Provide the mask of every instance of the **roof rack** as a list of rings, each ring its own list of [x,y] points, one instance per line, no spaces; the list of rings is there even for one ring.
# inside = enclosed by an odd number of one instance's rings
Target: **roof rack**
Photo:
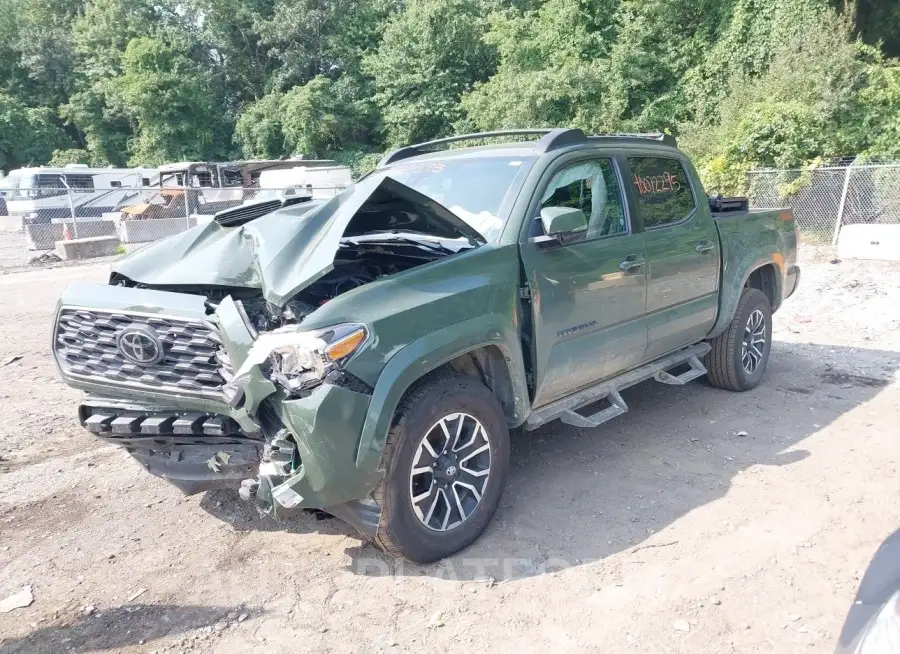
[[[651,133],[613,133],[590,135],[590,138],[613,138],[636,139],[646,139],[658,141],[664,145],[672,147],[677,147],[677,142],[674,136],[660,132],[655,132]]]
[[[534,152],[540,154],[571,145],[587,142],[588,138],[635,138],[655,140],[672,147],[678,147],[674,137],[661,133],[638,134],[634,133],[616,133],[588,136],[580,128],[531,128],[494,131],[466,134],[433,140],[400,148],[386,155],[378,164],[378,169],[401,160],[420,155],[451,143],[470,140],[510,136],[541,135],[535,146]]]
[[[531,135],[542,135],[535,147],[535,151],[541,153],[576,143],[585,142],[587,137],[582,130],[561,128],[555,129],[541,128],[517,129],[484,132],[461,135],[434,140],[405,147],[394,151],[385,156],[379,163],[379,168],[404,159],[423,154],[436,146],[441,146],[456,142],[497,137]]]

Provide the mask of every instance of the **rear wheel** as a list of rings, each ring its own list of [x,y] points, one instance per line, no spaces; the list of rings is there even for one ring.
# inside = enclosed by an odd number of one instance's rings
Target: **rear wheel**
[[[481,535],[493,517],[505,486],[509,460],[509,434],[502,409],[489,389],[471,377],[447,374],[428,379],[406,395],[399,408],[385,447],[385,477],[373,495],[382,509],[375,543],[389,554],[422,563],[431,562],[452,554],[469,545]]]
[[[731,323],[726,331],[711,341],[711,351],[707,354],[705,362],[708,372],[707,377],[714,386],[733,391],[745,391],[756,387],[764,376],[771,348],[772,330],[772,312],[768,298],[761,290],[749,288],[743,291]]]

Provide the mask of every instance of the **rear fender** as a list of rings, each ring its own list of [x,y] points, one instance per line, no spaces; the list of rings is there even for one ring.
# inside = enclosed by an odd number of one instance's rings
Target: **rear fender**
[[[742,262],[724,271],[720,294],[720,308],[716,322],[706,338],[713,339],[725,331],[731,322],[735,313],[738,302],[751,275],[757,270],[767,265],[774,265],[776,271],[774,296],[778,301],[782,296],[785,270],[783,258],[780,253],[776,252],[748,262]]]

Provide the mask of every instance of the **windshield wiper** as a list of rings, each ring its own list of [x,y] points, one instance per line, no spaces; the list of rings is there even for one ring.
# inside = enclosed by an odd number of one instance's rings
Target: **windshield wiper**
[[[402,243],[414,245],[431,252],[438,253],[448,253],[453,254],[465,248],[461,247],[458,251],[439,243],[426,238],[417,238],[413,235],[406,235],[393,232],[373,232],[373,233],[343,238],[342,242],[357,244],[369,244]]]

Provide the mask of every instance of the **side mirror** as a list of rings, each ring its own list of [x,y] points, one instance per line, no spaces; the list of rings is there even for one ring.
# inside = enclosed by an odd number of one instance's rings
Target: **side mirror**
[[[587,230],[587,220],[582,210],[576,208],[562,207],[546,207],[541,210],[540,215],[545,235],[555,237],[567,234],[581,232]]]

